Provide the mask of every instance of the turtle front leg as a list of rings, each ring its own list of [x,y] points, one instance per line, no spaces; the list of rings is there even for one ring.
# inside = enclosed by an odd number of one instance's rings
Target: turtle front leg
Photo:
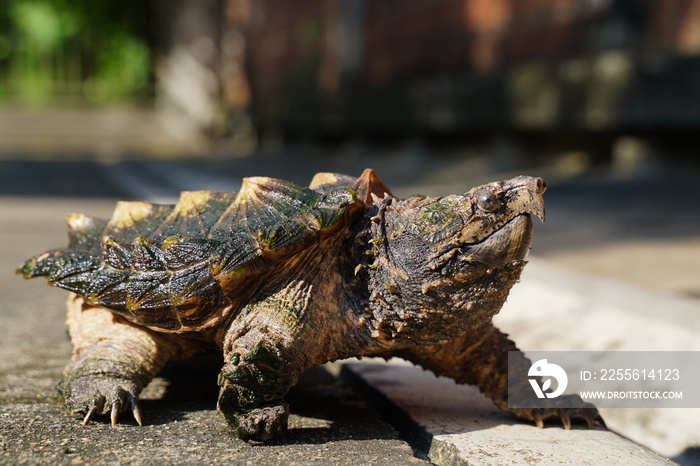
[[[308,315],[312,288],[299,281],[259,302],[247,306],[229,328],[223,342],[224,358],[225,363],[219,376],[220,393],[217,407],[233,430],[236,436],[246,441],[253,440],[267,442],[279,440],[286,435],[289,407],[283,398],[296,382],[302,371],[318,362],[318,349],[324,347],[319,329],[323,328]]]
[[[123,318],[103,308],[85,303],[82,297],[72,294],[67,303],[69,333],[74,347],[72,360],[64,371],[64,379],[57,385],[58,396],[69,412],[86,412],[83,424],[88,424],[95,416],[110,413],[111,423],[115,425],[121,412],[131,410],[138,425],[143,424],[138,399],[140,393],[175,353],[172,343],[160,335],[130,323]]]
[[[270,341],[260,340],[252,347],[245,345],[236,345],[226,357],[226,362],[219,376],[220,392],[217,407],[233,430],[236,436],[246,441],[253,440],[266,442],[279,440],[286,435],[289,410],[288,404],[283,399],[291,386],[295,384],[299,373],[290,362],[286,361],[282,349]]]
[[[476,330],[457,337],[442,345],[424,347],[402,352],[398,355],[436,373],[452,378],[458,383],[475,385],[502,410],[509,412],[517,418],[532,421],[539,427],[543,427],[544,421],[548,419],[560,419],[566,429],[571,428],[571,418],[581,418],[592,429],[596,423],[605,425],[597,410],[592,404],[583,402],[578,395],[568,395],[550,400],[548,408],[508,408],[508,351],[517,351],[515,362],[526,373],[531,363],[506,336],[490,323]],[[510,382],[517,384],[516,393],[532,390],[526,378]]]

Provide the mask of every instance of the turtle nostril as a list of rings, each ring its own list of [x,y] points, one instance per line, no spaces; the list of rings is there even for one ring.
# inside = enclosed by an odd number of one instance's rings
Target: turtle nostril
[[[546,183],[543,178],[539,178],[539,177],[535,179],[537,190],[538,192],[543,193],[547,188],[547,187]]]

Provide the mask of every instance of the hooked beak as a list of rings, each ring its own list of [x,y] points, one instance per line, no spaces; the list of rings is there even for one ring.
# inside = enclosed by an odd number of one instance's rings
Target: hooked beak
[[[511,186],[507,188],[507,193],[508,203],[512,210],[525,214],[531,214],[537,216],[544,224],[545,218],[545,208],[543,194],[546,190],[546,184],[542,178],[525,176],[520,176],[507,181]]]

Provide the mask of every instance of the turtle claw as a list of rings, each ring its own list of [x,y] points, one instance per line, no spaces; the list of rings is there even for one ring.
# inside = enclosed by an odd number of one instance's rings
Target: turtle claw
[[[571,419],[568,411],[564,409],[560,409],[559,412],[559,416],[565,429],[570,431],[571,427]],[[590,429],[590,424],[589,427]]]
[[[110,422],[112,427],[116,426],[119,414],[121,410],[122,405],[120,401],[116,400],[112,405],[112,406],[110,414]]]
[[[100,375],[102,376],[86,376],[71,380],[64,380],[58,387],[59,397],[69,412],[87,412],[82,422],[84,426],[89,424],[95,417],[109,414],[110,424],[116,426],[120,414],[128,409],[132,412],[136,421],[139,425],[143,425],[142,414],[138,401],[138,392],[132,382],[121,377]]]
[[[535,425],[539,428],[543,428],[544,426],[544,421],[542,416],[539,411],[540,410],[533,410],[532,414]]]
[[[586,423],[587,427],[591,429],[595,428],[596,421],[605,428],[605,425],[597,411],[593,414],[589,413],[587,408],[574,409],[572,408],[546,408],[544,409],[533,409],[530,414],[530,418],[539,429],[544,427],[545,421],[559,419],[564,429],[571,430],[573,419],[581,419]]]
[[[556,399],[549,400],[546,406],[534,408],[516,408],[510,410],[513,415],[521,419],[532,421],[539,428],[543,428],[547,421],[559,420],[564,429],[570,430],[574,421],[584,421],[588,428],[593,429],[598,425],[606,429],[606,425],[598,411],[593,404],[584,402],[576,395],[566,395]]]
[[[562,409],[565,413],[567,420],[571,417],[574,417],[578,419],[582,419],[586,424],[589,429],[593,429],[597,424],[606,429],[608,429],[602,417],[596,408],[591,403],[584,403],[581,407],[573,409]],[[569,429],[571,424],[569,419]]]
[[[609,427],[605,425],[605,422],[597,409],[593,417],[588,411],[584,413],[578,415],[585,421],[589,429],[595,428],[596,423],[602,427],[602,428],[606,429]]]
[[[97,395],[90,401],[90,406],[83,420],[82,425],[85,426],[89,424],[95,415],[99,415],[102,411],[105,403],[105,397],[101,395]]]
[[[139,426],[143,426],[142,413],[139,402],[137,397],[127,392],[118,386],[115,390],[117,397],[112,404],[110,415],[111,425],[116,426],[118,419],[120,413],[130,408],[134,418]]]
[[[142,418],[142,413],[138,399],[139,398],[133,397],[131,397],[129,402],[132,413],[134,418],[140,427],[141,426],[143,425]]]
[[[93,418],[98,411],[98,409],[94,407],[88,411],[83,420],[82,423],[83,426],[87,426]]]
[[[117,385],[113,391],[114,399],[112,403],[111,408],[110,416],[111,426],[115,427],[120,413],[123,409],[124,402],[128,395],[124,389]]]
[[[593,429],[597,424],[605,428],[605,423],[595,407],[590,404],[582,402],[582,405],[578,407],[559,407],[555,406],[544,408],[534,408],[525,412],[524,416],[516,413],[516,416],[534,421],[535,425],[539,428],[543,428],[546,420],[550,420],[559,419],[566,430],[570,430],[574,419],[579,419],[584,421],[589,429]]]

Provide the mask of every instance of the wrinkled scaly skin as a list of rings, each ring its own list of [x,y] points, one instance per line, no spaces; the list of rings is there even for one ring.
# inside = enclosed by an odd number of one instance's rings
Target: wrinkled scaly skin
[[[193,360],[211,351],[222,351],[225,362],[217,380],[220,387],[218,408],[237,436],[243,440],[275,441],[284,437],[289,409],[283,398],[305,368],[341,358],[367,356],[399,356],[461,383],[475,384],[502,409],[542,427],[544,419],[559,418],[568,429],[572,417],[582,418],[591,427],[602,420],[593,406],[576,399],[577,408],[513,409],[507,406],[507,354],[518,348],[490,323],[520,276],[531,243],[532,215],[544,219],[543,180],[524,176],[475,188],[465,194],[440,198],[418,197],[396,199],[372,170],[366,170],[359,179],[333,174],[318,174],[307,189],[269,178],[247,179],[241,193],[184,193],[177,206],[156,206],[145,203],[121,203],[110,222],[77,215],[68,216],[71,240],[68,250],[50,251],[27,261],[19,270],[26,278],[45,274],[52,284],[74,291],[68,302],[68,327],[75,351],[57,392],[69,411],[86,413],[84,424],[99,415],[110,414],[113,425],[122,411],[130,410],[141,425],[138,395],[169,360]]]

